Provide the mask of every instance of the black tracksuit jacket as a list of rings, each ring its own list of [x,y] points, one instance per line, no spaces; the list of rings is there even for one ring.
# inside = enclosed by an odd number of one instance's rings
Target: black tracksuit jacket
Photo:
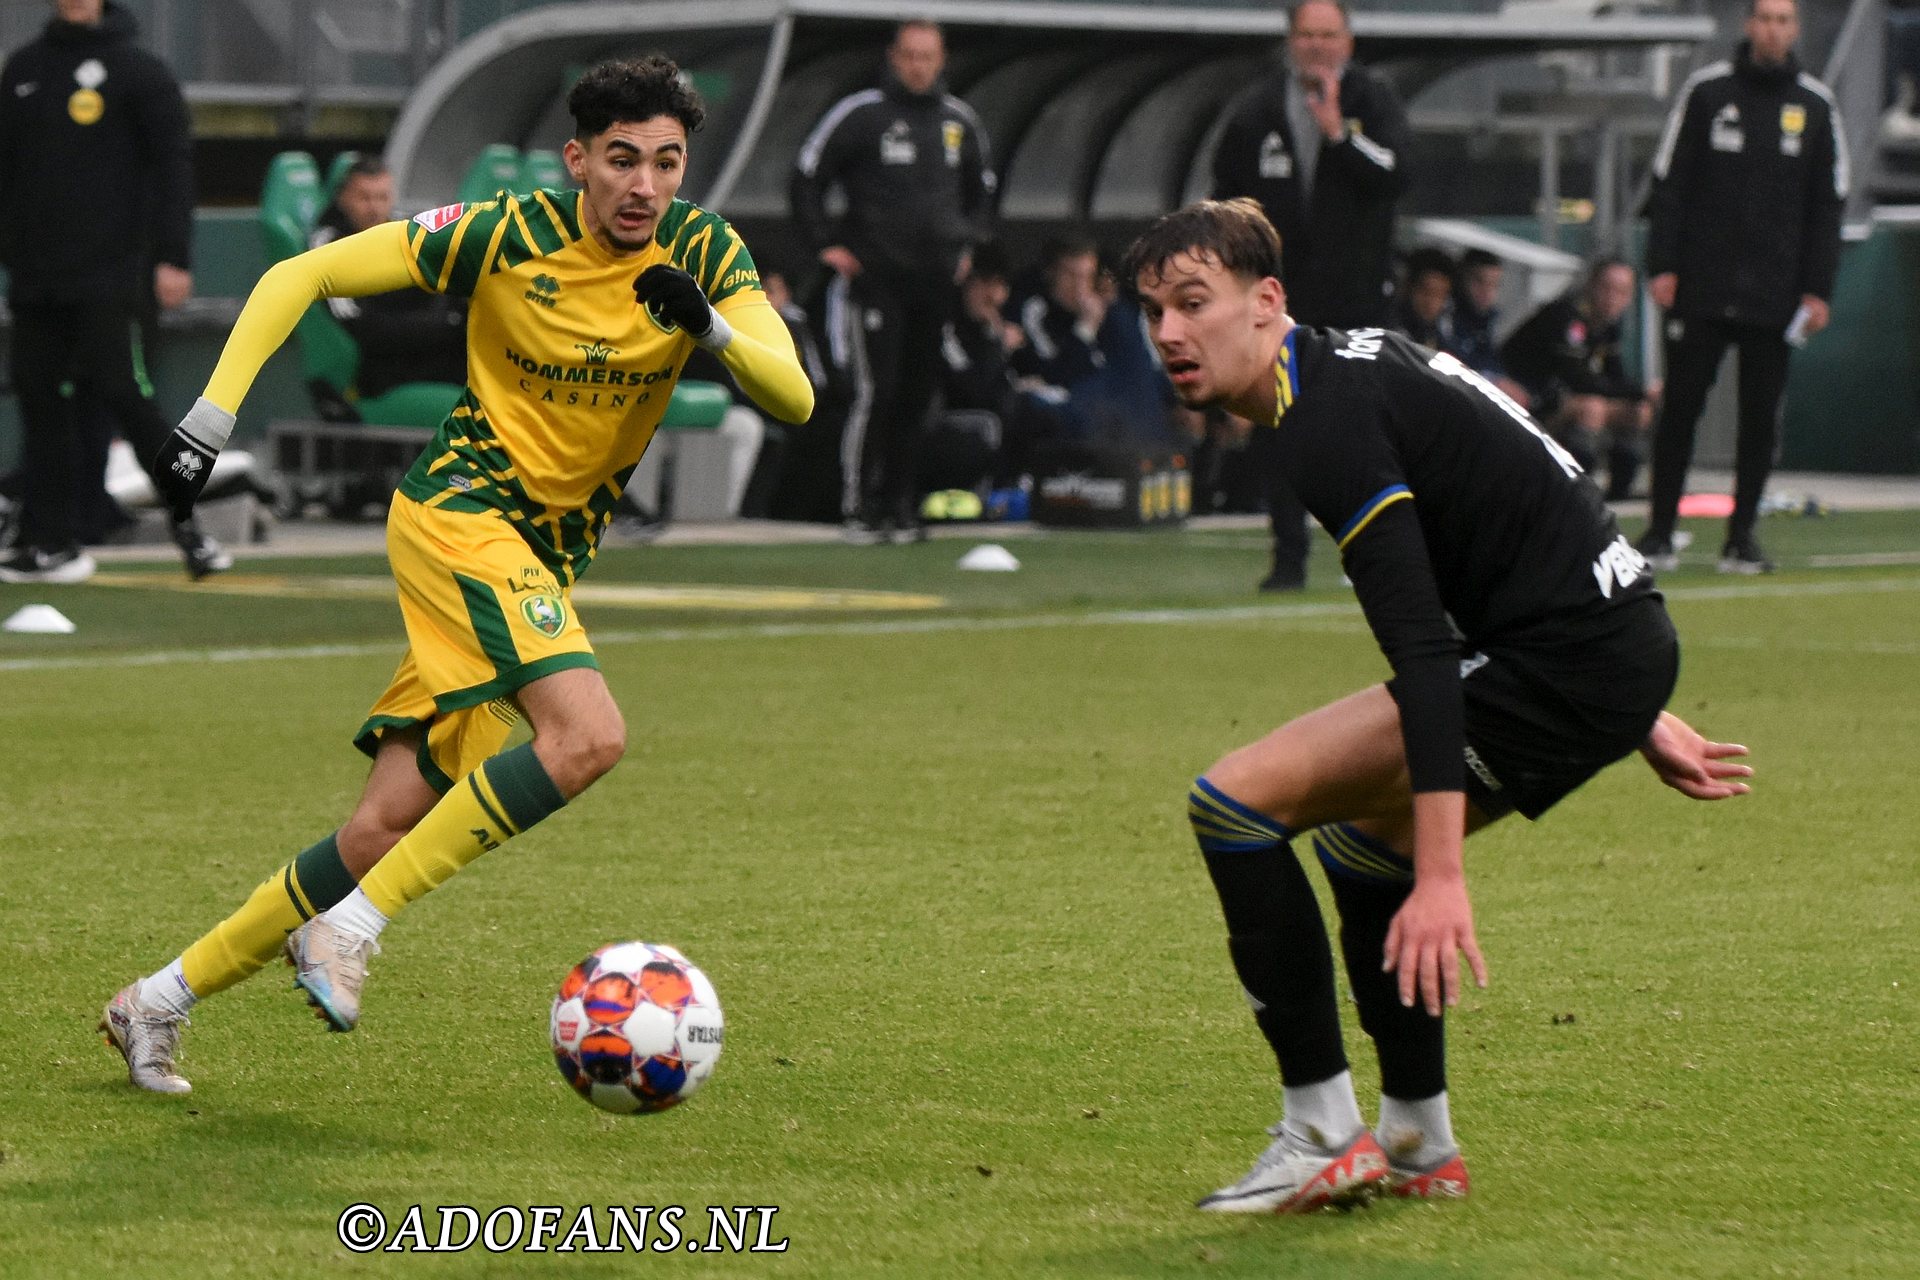
[[[1230,116],[1213,159],[1214,197],[1250,196],[1258,201],[1281,236],[1283,277],[1290,313],[1303,323],[1348,328],[1382,324],[1386,320],[1396,202],[1407,186],[1405,159],[1410,135],[1403,106],[1389,83],[1380,74],[1350,62],[1339,80],[1340,104],[1350,128],[1345,140],[1320,144],[1310,191],[1302,191],[1293,133],[1286,109],[1284,75],[1274,75]]]
[[[151,262],[190,268],[193,196],[191,140],[186,106],[178,82],[160,59],[135,44],[136,24],[128,10],[108,0],[100,24],[92,28],[51,20],[40,37],[13,53],[0,73],[0,260],[9,270],[11,295],[16,302],[124,301],[142,296]]]
[[[1684,86],[1669,117],[1655,158],[1647,268],[1649,275],[1678,274],[1674,315],[1784,329],[1805,294],[1830,299],[1838,262],[1840,220],[1848,184],[1848,155],[1831,92],[1791,57],[1778,68],[1757,66],[1743,41],[1734,60],[1702,67]]]
[[[986,136],[973,110],[938,83],[926,94],[911,94],[889,73],[881,87],[850,94],[827,111],[802,146],[791,181],[791,209],[810,250],[843,244],[868,268],[895,278],[923,276],[950,282],[962,251],[989,238],[995,185]],[[836,183],[845,190],[846,216],[837,223],[826,209],[826,194]]]

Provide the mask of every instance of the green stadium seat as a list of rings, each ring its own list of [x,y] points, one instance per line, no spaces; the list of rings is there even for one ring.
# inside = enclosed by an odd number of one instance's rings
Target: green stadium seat
[[[731,394],[722,384],[693,380],[679,382],[674,389],[667,409],[662,418],[661,429],[673,431],[716,430],[733,402]]]
[[[328,419],[431,428],[437,427],[460,394],[460,388],[434,383],[404,384],[378,397],[359,401],[354,390],[360,357],[356,343],[323,304],[315,304],[304,312],[294,329],[304,379],[317,410]],[[330,164],[328,186],[323,189],[315,162],[308,153],[283,152],[271,161],[261,195],[260,225],[269,261],[278,262],[307,250],[312,230],[331,193],[355,158],[355,153],[343,153]]]
[[[269,262],[277,262],[306,250],[309,236],[325,204],[318,171],[311,155],[301,150],[279,153],[270,162],[261,195],[260,222],[263,239]]]
[[[510,144],[492,144],[484,148],[467,171],[458,189],[458,202],[470,204],[491,201],[501,190],[512,190],[521,185],[521,163],[519,150]]]
[[[552,150],[536,149],[527,151],[521,159],[518,189],[565,189],[573,185],[560,154]]]

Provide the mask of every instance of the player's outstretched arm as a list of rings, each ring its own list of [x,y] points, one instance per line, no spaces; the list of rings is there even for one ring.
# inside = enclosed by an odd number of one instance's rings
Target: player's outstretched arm
[[[1712,800],[1745,794],[1751,788],[1737,780],[1753,776],[1752,766],[1731,761],[1749,754],[1746,746],[1710,741],[1677,716],[1663,710],[1639,751],[1663,782],[1693,799]]]
[[[370,295],[416,284],[408,266],[406,223],[395,221],[329,243],[274,265],[254,287],[203,393],[151,463],[150,471],[159,495],[176,518],[185,518],[204,488],[215,458],[231,434],[237,409],[264,363],[288,336],[308,306],[324,297]]]
[[[722,301],[724,316],[712,305],[698,282],[685,270],[666,264],[655,264],[634,280],[635,300],[661,320],[680,326],[697,344],[719,356],[742,390],[762,409],[785,422],[801,423],[811,416],[814,400],[812,384],[799,360],[784,320],[757,292]]]

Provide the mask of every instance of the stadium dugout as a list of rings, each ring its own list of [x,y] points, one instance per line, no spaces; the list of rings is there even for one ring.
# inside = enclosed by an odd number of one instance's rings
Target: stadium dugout
[[[568,132],[563,99],[573,71],[603,56],[658,50],[687,66],[712,108],[685,191],[688,198],[719,211],[777,252],[787,215],[787,177],[805,135],[832,101],[871,82],[894,24],[907,12],[943,23],[949,46],[948,85],[981,115],[1001,174],[1001,217],[1014,227],[1146,219],[1204,193],[1215,132],[1229,108],[1255,84],[1287,26],[1280,7],[1214,8],[1166,5],[930,0],[905,9],[890,0],[656,0],[645,3],[581,3],[546,6],[504,19],[456,47],[423,79],[398,120],[387,154],[406,207],[451,201],[470,159],[489,142],[553,148]],[[1360,11],[1352,15],[1359,56],[1393,77],[1404,97],[1473,62],[1551,50],[1604,50],[1692,44],[1713,37],[1712,20],[1697,16],[1536,17],[1489,12],[1441,12],[1410,4],[1401,12]]]

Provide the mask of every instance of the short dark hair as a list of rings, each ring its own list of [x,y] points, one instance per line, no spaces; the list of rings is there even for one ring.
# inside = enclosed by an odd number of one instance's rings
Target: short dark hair
[[[972,251],[968,279],[973,280],[993,280],[1006,281],[1011,279],[1011,264],[1005,249],[997,242],[989,241],[975,246]]]
[[[1308,3],[1323,3],[1333,5],[1340,13],[1344,26],[1350,31],[1352,26],[1350,9],[1345,0],[1292,0],[1287,6],[1289,33],[1296,26],[1299,11]]]
[[[1432,246],[1422,246],[1409,254],[1406,263],[1406,281],[1410,286],[1426,275],[1438,274],[1451,282],[1456,269],[1455,260],[1443,249]]]
[[[1504,262],[1499,256],[1484,248],[1474,247],[1466,249],[1460,260],[1459,267],[1460,273],[1463,277],[1478,268],[1490,266],[1503,268]]]
[[[1608,255],[1596,259],[1591,265],[1585,278],[1585,285],[1590,287],[1598,281],[1603,274],[1614,268],[1624,268],[1637,278],[1638,274],[1632,263],[1620,256]]]
[[[379,155],[364,155],[354,159],[341,176],[341,186],[355,178],[385,176],[389,171],[388,166]]]
[[[621,122],[638,122],[668,115],[678,120],[690,135],[703,124],[707,112],[700,97],[674,62],[658,54],[635,59],[602,62],[589,69],[569,92],[567,106],[576,123],[576,139],[585,142]]]
[[[928,17],[919,17],[903,20],[896,24],[890,44],[897,43],[902,35],[910,30],[917,29],[931,30],[934,34],[940,37],[944,46],[944,30],[938,22]]]
[[[1128,248],[1122,262],[1124,287],[1135,291],[1139,277],[1148,272],[1160,275],[1171,258],[1184,254],[1211,260],[1242,279],[1281,278],[1281,239],[1257,202],[1245,196],[1227,200],[1202,200],[1157,218]]]
[[[1066,260],[1090,255],[1098,259],[1100,255],[1100,247],[1091,235],[1075,231],[1047,240],[1041,248],[1040,263],[1043,272],[1050,272]]]

